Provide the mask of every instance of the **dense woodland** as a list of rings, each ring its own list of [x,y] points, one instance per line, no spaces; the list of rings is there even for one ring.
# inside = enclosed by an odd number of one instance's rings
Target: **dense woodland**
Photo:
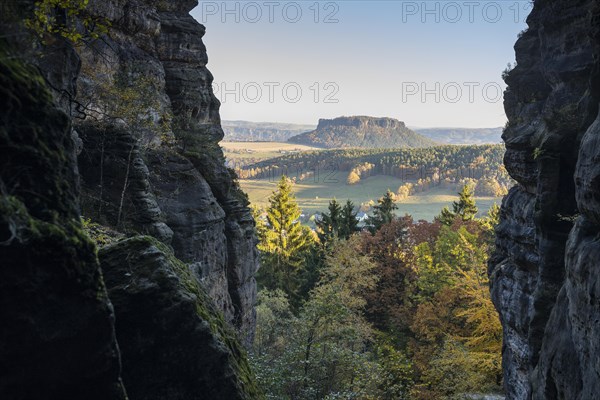
[[[488,145],[454,146],[449,145],[419,149],[354,149],[304,152],[291,154],[249,165],[238,165],[235,171],[241,179],[276,179],[283,174],[298,181],[319,183],[343,173],[349,185],[357,184],[362,179],[375,175],[391,176],[402,180],[405,184],[396,191],[400,197],[405,197],[415,192],[420,192],[439,186],[453,187],[469,184],[474,187],[477,195],[486,196],[502,196],[513,183],[503,165],[504,145]]]
[[[501,326],[489,296],[486,262],[492,247],[498,208],[494,207],[484,218],[476,218],[477,208],[470,188],[465,186],[454,204],[442,210],[434,222],[414,221],[410,216],[396,217],[392,193],[388,192],[380,199],[364,230],[359,229],[354,205],[348,201],[344,205],[333,200],[313,231],[297,222],[301,211],[294,200],[293,181],[283,176],[265,213],[255,209],[263,264],[259,274],[258,326],[250,360],[269,399],[444,399],[461,398],[465,395],[499,390],[501,383]]]

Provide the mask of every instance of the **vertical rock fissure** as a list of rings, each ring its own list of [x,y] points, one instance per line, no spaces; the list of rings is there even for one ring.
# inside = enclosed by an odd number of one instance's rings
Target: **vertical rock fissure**
[[[600,335],[597,315],[600,311],[588,305],[599,289],[597,265],[598,247],[597,235],[600,230],[598,185],[599,169],[596,165],[600,155],[597,118],[600,92],[598,85],[599,50],[598,31],[600,4],[591,0],[560,1],[556,0],[537,0],[528,21],[529,28],[521,35],[515,46],[517,65],[508,75],[505,108],[509,121],[503,135],[507,148],[504,165],[518,184],[503,201],[500,224],[497,229],[496,253],[490,259],[491,292],[504,328],[503,360],[505,385],[509,399],[588,399],[598,392],[600,366],[592,360],[599,354],[600,346],[589,346],[589,335]]]

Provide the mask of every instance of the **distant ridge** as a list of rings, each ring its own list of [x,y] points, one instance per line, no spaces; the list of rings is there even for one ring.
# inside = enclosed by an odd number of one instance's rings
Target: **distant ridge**
[[[320,119],[316,130],[300,134],[290,138],[287,142],[325,148],[417,148],[434,146],[438,143],[407,128],[404,122],[391,118],[380,118],[365,116],[346,116],[333,119]]]
[[[503,142],[501,137],[503,130],[502,126],[496,128],[413,128],[414,131],[437,142],[445,144],[467,145],[476,144],[498,144]]]
[[[263,141],[286,142],[291,138],[301,134],[314,131],[316,129],[316,125],[270,122],[256,122],[236,120],[237,121],[222,121],[222,126],[225,134],[224,141],[246,141],[250,142]],[[487,128],[436,127],[432,128],[406,127],[414,132],[441,144],[467,145],[476,144],[493,144],[502,143],[501,135],[503,131],[503,127]]]
[[[285,142],[290,138],[304,132],[310,131],[315,129],[315,125],[306,125],[285,123],[263,122],[237,121],[222,121],[222,127],[225,135],[223,140],[230,141],[262,141]]]

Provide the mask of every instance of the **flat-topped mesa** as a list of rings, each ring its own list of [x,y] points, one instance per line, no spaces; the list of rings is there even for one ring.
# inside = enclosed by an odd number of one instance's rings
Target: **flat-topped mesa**
[[[344,116],[332,119],[319,119],[318,125],[317,129],[330,127],[331,126],[348,126],[360,128],[378,127],[386,129],[406,128],[405,123],[396,119],[385,117],[354,116]]]
[[[316,130],[308,132],[292,137],[288,141],[292,143],[328,148],[398,148],[409,147],[414,148],[435,146],[435,142],[407,128],[404,122],[391,118],[381,118],[365,116],[352,116],[348,117],[340,117],[333,119],[320,119]]]

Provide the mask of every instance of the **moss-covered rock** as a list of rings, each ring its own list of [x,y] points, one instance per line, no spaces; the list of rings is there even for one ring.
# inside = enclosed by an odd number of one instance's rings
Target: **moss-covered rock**
[[[261,397],[255,384],[244,353],[236,338],[235,334],[213,306],[212,301],[203,290],[190,268],[175,257],[167,246],[152,237],[138,236],[105,247],[98,252],[110,297],[115,307],[117,335],[122,355],[123,378],[131,400],[221,399],[255,399]]]
[[[53,106],[51,97],[38,73],[9,54],[0,42],[0,345],[0,399],[91,399],[106,400],[127,399],[120,380],[119,354],[115,338],[113,310],[106,293],[93,244],[82,230],[77,201],[78,192],[76,167],[68,117]]]

